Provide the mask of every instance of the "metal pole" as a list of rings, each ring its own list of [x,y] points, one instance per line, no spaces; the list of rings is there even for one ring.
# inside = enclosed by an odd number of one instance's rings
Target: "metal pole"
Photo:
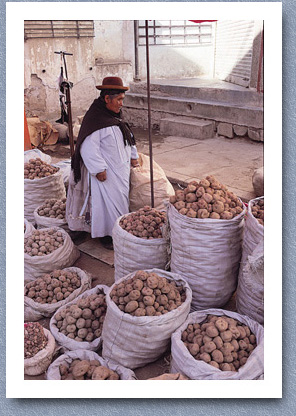
[[[72,120],[71,103],[70,92],[70,88],[69,83],[66,88],[66,103],[68,111],[68,123],[69,135],[70,153],[71,157],[73,156],[74,152],[74,146],[73,129]]]
[[[71,106],[70,87],[71,89],[70,82],[68,81],[68,77],[67,68],[65,55],[73,56],[73,54],[64,51],[56,52],[56,51],[53,53],[60,54],[61,59],[61,63],[63,61],[65,71],[65,75],[66,79],[65,78],[66,87],[65,85],[66,91],[66,102],[68,114],[68,122],[69,136],[70,152],[71,158],[74,153],[74,139],[73,135],[72,114]]]
[[[153,209],[154,205],[154,198],[153,177],[153,161],[152,148],[151,127],[151,113],[150,92],[150,75],[149,64],[150,66],[149,59],[149,45],[148,26],[148,22],[146,19],[145,23],[146,41],[146,55],[147,77],[147,92],[148,114],[148,124],[149,144],[150,166],[150,172],[151,194],[151,206]]]
[[[135,55],[135,74],[134,81],[140,81],[139,74],[139,61],[138,48],[139,38],[138,25],[138,21],[136,20],[134,20],[134,37]]]

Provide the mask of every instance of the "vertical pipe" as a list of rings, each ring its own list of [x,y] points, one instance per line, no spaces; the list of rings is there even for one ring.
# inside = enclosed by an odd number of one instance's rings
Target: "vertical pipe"
[[[154,198],[153,177],[153,161],[152,148],[151,127],[151,113],[150,92],[150,70],[149,65],[150,67],[149,56],[149,45],[148,24],[148,20],[145,20],[146,43],[146,55],[147,77],[147,92],[148,114],[148,123],[149,145],[150,167],[150,173],[151,195],[151,207],[154,207]]]
[[[66,102],[68,113],[68,123],[69,135],[70,153],[71,157],[73,156],[74,152],[74,144],[73,131],[72,118],[71,103],[70,92],[70,88],[69,83],[66,88]]]
[[[135,72],[134,81],[140,81],[139,74],[139,57],[138,50],[139,40],[138,21],[136,20],[134,20],[134,38],[135,56]]]
[[[263,65],[263,60],[264,42],[264,30],[262,30],[261,39],[259,64],[258,72],[257,83],[257,92],[263,92],[263,88],[262,91],[260,87],[261,79],[261,73]]]

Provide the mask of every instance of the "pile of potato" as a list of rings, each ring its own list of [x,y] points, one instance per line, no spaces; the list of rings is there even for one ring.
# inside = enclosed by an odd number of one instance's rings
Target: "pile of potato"
[[[35,158],[37,159],[30,159],[28,163],[24,163],[24,178],[33,180],[49,176],[59,171],[59,168],[57,167],[52,166],[43,161],[39,158]]]
[[[251,210],[252,214],[258,221],[263,227],[264,225],[264,199],[260,199],[253,204]]]
[[[197,360],[201,360],[223,371],[238,371],[246,362],[249,356],[256,347],[256,336],[250,331],[249,327],[234,319],[226,316],[221,317],[213,315],[208,315],[205,321],[201,323],[189,324],[182,334],[181,338],[191,355]]]
[[[37,354],[40,351],[45,348],[48,342],[47,337],[46,337],[42,326],[37,322],[30,322],[24,324],[24,358],[27,359],[31,358]]]
[[[243,210],[243,204],[235,194],[227,190],[226,186],[222,185],[214,176],[208,176],[199,182],[192,180],[184,190],[176,190],[174,195],[170,197],[170,202],[178,211],[181,214],[191,218],[197,218],[204,219],[208,218],[213,219],[223,219],[229,220],[240,214]]]
[[[66,204],[66,198],[64,198],[60,200],[56,199],[49,199],[45,200],[44,204],[38,208],[37,212],[39,216],[43,216],[51,218],[63,219],[65,218]]]
[[[97,294],[94,294],[78,299],[76,303],[68,306],[57,312],[54,316],[57,322],[55,324],[59,332],[72,339],[79,342],[85,341],[88,342],[92,342],[95,338],[99,338],[101,335],[107,307],[104,293]]]
[[[81,278],[77,273],[69,271],[63,270],[55,270],[49,274],[45,274],[41,277],[33,281],[28,283],[25,287],[25,296],[29,297],[34,301],[43,304],[51,304],[56,303],[65,299],[75,290],[81,286]]]
[[[24,253],[33,256],[43,256],[51,253],[60,247],[64,245],[64,238],[62,232],[54,229],[41,229],[39,230],[34,230],[28,237],[24,238]]]
[[[164,224],[166,220],[166,213],[157,210],[149,206],[145,206],[137,211],[131,213],[120,220],[119,225],[126,231],[135,236],[142,238],[151,239],[158,238],[162,238],[162,233],[161,228]]]
[[[59,369],[62,380],[118,380],[119,376],[116,372],[104,366],[102,366],[98,360],[86,360],[74,359],[70,365],[66,364],[60,364]]]
[[[186,294],[183,286],[177,286],[175,282],[160,276],[153,272],[147,272],[142,270],[137,272],[133,277],[115,285],[111,291],[110,296],[113,302],[117,305],[120,310],[133,316],[159,316],[167,313],[179,307],[186,300]]]

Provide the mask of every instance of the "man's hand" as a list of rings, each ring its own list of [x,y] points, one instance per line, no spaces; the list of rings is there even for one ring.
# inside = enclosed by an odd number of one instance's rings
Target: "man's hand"
[[[131,159],[131,166],[134,167],[139,167],[140,166],[138,160],[139,159]]]
[[[104,182],[107,178],[106,170],[103,170],[105,171],[96,174],[96,177],[99,181]]]

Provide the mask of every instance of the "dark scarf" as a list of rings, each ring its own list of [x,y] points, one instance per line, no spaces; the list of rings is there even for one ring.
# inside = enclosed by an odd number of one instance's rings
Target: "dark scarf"
[[[71,163],[71,167],[74,172],[74,179],[76,183],[81,179],[81,172],[80,167],[82,159],[80,152],[80,148],[85,138],[97,130],[112,126],[119,126],[123,136],[124,145],[128,145],[130,146],[135,145],[135,138],[128,124],[121,119],[121,110],[119,113],[115,113],[107,109],[103,98],[96,98],[84,116],[77,140],[75,151],[72,157]]]

